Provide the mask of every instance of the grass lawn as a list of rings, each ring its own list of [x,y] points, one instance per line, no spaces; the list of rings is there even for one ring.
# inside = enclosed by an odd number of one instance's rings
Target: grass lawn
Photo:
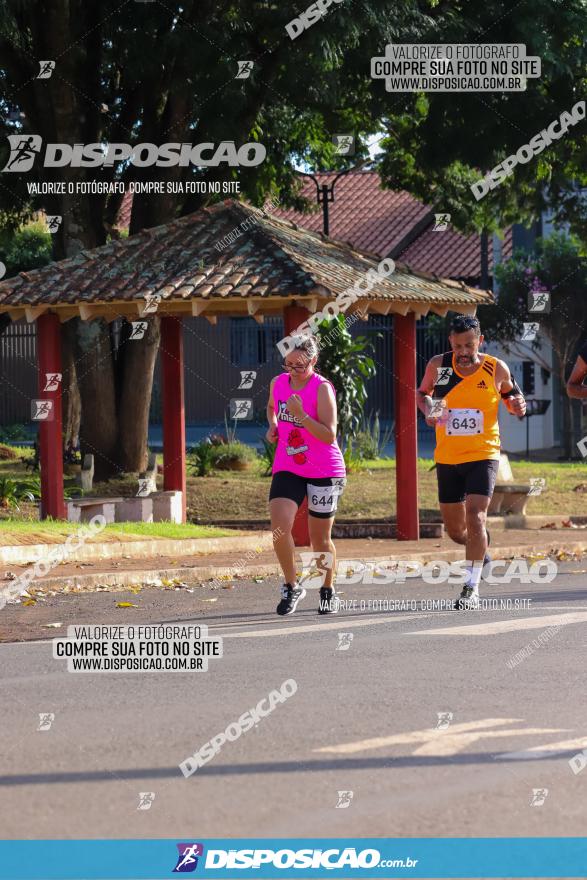
[[[108,525],[105,530],[89,541],[104,541],[113,542],[152,539],[175,539],[223,537],[240,533],[238,531],[192,524],[177,524],[168,522],[152,523],[129,522]],[[0,546],[10,546],[43,543],[60,543],[67,535],[75,533],[79,528],[78,524],[59,521],[44,520],[41,524],[38,520],[7,518],[0,520]]]
[[[270,477],[263,477],[264,465],[256,461],[248,471],[215,471],[208,477],[194,477],[187,471],[187,502],[189,525],[127,523],[108,527],[113,539],[117,540],[114,534],[157,535],[164,537],[198,537],[205,534],[196,528],[207,524],[221,524],[226,520],[267,520]],[[587,466],[582,462],[540,462],[516,461],[510,463],[516,482],[528,483],[531,477],[546,478],[546,486],[542,494],[529,498],[528,513],[557,516],[566,514],[587,515]],[[367,461],[364,468],[348,475],[348,486],[339,502],[339,518],[367,519],[388,518],[396,512],[395,459]],[[422,520],[439,519],[435,472],[429,459],[420,459],[418,463],[420,508]],[[136,494],[137,482],[136,475],[126,474],[106,483],[96,483],[92,494],[106,496]],[[15,511],[0,511],[0,536],[20,518],[36,519],[36,505],[22,504],[20,517]],[[21,461],[0,461],[0,475],[24,480],[29,475]],[[76,527],[55,523],[50,527],[67,529]],[[77,493],[73,479],[65,482]],[[1,520],[2,514],[10,519],[10,526]],[[20,455],[32,454],[30,450],[17,450]],[[206,535],[215,536],[223,533],[207,531]],[[162,489],[162,477],[158,476],[158,486]],[[30,530],[34,523],[22,527]]]

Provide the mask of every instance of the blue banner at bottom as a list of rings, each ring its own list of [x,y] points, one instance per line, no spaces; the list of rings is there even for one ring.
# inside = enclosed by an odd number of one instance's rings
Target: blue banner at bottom
[[[587,878],[587,838],[564,837],[560,838],[412,838],[255,839],[101,840],[38,840],[0,841],[0,880],[158,880],[183,874],[198,878],[323,878],[544,878]]]

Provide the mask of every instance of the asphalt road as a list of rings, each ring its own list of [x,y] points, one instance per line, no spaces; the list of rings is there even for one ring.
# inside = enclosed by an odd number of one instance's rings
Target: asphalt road
[[[582,562],[565,563],[553,584],[483,587],[483,596],[525,601],[530,607],[469,612],[356,610],[325,618],[317,615],[317,593],[310,594],[292,618],[276,618],[277,584],[241,583],[209,606],[191,594],[159,592],[149,607],[148,620],[208,622],[211,634],[224,636],[224,657],[211,661],[208,672],[68,674],[64,660],[53,659],[49,640],[0,644],[0,681],[2,700],[1,819],[4,838],[271,837],[340,836],[429,837],[584,835],[587,771],[574,774],[568,760],[587,746],[587,708],[584,666],[587,613],[587,584]],[[186,779],[177,765],[288,679],[295,679],[298,691]],[[345,587],[344,600],[455,598],[457,588],[413,582],[408,585]],[[76,597],[79,623],[123,621],[109,593]],[[45,617],[62,620],[72,596],[52,598]],[[138,809],[141,792],[155,793],[148,809]],[[54,715],[48,730],[39,730],[41,712]],[[45,629],[47,639],[63,633]]]

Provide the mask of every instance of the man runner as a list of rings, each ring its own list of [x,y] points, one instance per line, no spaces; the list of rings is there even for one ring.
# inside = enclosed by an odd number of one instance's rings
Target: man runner
[[[436,428],[435,456],[441,513],[446,530],[456,543],[465,545],[468,576],[455,606],[457,610],[479,607],[479,584],[484,564],[490,561],[487,551],[489,537],[486,528],[487,509],[494,489],[500,454],[498,412],[500,397],[510,413],[522,418],[527,410],[524,398],[505,362],[486,354],[478,354],[484,338],[477,318],[458,314],[452,321],[449,339],[452,351],[433,357],[428,364],[418,393],[418,406],[425,416],[428,424]]]

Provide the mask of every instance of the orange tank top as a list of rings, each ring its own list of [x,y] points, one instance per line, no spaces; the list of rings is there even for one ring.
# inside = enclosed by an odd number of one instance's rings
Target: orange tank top
[[[498,410],[501,397],[495,385],[496,358],[488,355],[482,355],[483,360],[475,372],[467,376],[460,375],[457,369],[452,351],[443,355],[442,365],[433,393],[433,399],[445,399],[448,419],[436,428],[435,462],[445,464],[457,464],[481,460],[494,460],[500,457],[500,439],[498,419]]]

